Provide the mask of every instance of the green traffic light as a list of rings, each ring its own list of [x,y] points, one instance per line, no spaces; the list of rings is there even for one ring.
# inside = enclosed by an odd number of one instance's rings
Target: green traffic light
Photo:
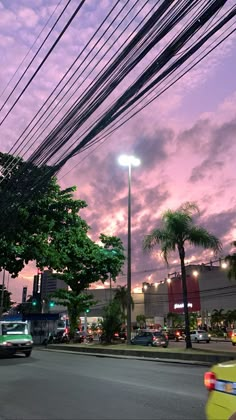
[[[32,301],[32,306],[36,306],[37,305],[37,301],[35,300]]]
[[[55,306],[55,302],[51,301],[50,301],[49,305],[50,307],[54,307]]]
[[[90,309],[86,309],[86,313],[89,313],[90,311]]]

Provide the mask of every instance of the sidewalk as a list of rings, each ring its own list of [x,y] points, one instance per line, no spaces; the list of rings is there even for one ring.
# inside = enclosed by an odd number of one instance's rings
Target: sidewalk
[[[40,349],[44,351],[59,351],[79,354],[80,355],[88,355],[98,357],[127,358],[131,358],[141,360],[175,363],[195,364],[198,365],[210,366],[214,364],[231,360],[236,359],[236,355],[232,353],[219,351],[214,352],[210,350],[198,350],[194,349],[188,350],[182,349],[178,350],[172,349],[154,348],[137,348],[126,346],[125,344],[117,345],[104,346],[96,344],[52,344],[45,348],[41,347]]]

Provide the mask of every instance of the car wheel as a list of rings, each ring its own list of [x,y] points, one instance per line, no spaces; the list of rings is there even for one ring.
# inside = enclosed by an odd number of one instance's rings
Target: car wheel
[[[211,340],[206,340],[206,343],[209,343],[210,341]]]
[[[236,343],[233,343],[232,341],[232,345],[235,346]]]
[[[148,347],[152,346],[152,343],[148,342],[147,345],[148,346],[150,346]]]
[[[30,357],[31,353],[31,351],[26,351],[24,352],[25,356],[26,357]]]

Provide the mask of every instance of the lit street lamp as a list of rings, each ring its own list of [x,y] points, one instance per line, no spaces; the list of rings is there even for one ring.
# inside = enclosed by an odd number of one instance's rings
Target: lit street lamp
[[[121,155],[118,160],[119,164],[123,166],[128,166],[128,235],[127,258],[127,343],[129,344],[131,340],[131,167],[133,166],[135,167],[140,165],[140,160],[133,156]]]

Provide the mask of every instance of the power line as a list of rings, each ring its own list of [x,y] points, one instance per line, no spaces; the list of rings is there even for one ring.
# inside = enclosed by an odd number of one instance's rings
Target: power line
[[[62,1],[63,0],[60,0],[49,17],[45,23],[43,27],[37,36],[34,41],[31,45],[28,51],[19,64],[11,77],[7,83],[5,87],[0,94],[0,98],[1,98],[12,81],[18,72],[22,65],[25,61],[40,37],[43,32],[52,18],[53,16],[56,12]]]
[[[66,24],[53,44],[50,48],[46,55],[41,62],[30,78],[23,89],[6,114],[2,120],[1,120],[0,124],[1,126],[15,106],[35,77],[54,49],[64,34],[67,29],[70,25],[78,13],[85,1],[86,0],[81,0],[80,3]],[[8,97],[1,108],[0,107],[0,111],[2,110],[9,98],[9,95]],[[72,0],[68,0],[68,2],[63,10],[64,11],[71,1]],[[15,86],[14,88],[13,92],[15,90]],[[20,81],[22,77],[23,76],[21,76]],[[19,82],[17,82],[18,86]],[[54,30],[54,25],[53,28]],[[24,75],[25,71],[23,74]]]

